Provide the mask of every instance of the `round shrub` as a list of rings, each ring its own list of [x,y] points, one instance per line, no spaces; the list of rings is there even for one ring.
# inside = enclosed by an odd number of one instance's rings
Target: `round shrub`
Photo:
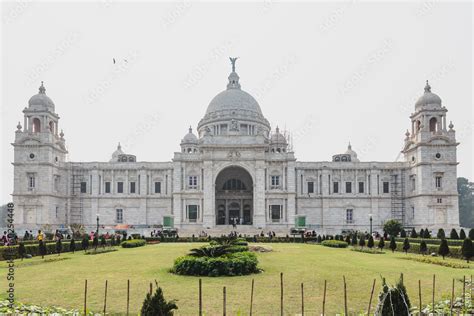
[[[334,240],[325,240],[321,242],[321,245],[328,247],[339,248],[346,248],[348,247],[348,243],[344,241]]]
[[[249,252],[236,252],[217,257],[211,257],[201,256],[203,257],[190,256],[190,255],[177,258],[171,271],[171,272],[182,275],[209,276],[213,277],[216,276],[231,276],[246,275],[259,272],[259,269],[257,268],[258,262],[256,255]]]
[[[145,240],[141,239],[130,239],[132,240],[127,240],[122,242],[121,245],[124,248],[132,248],[136,247],[145,246],[146,242]]]

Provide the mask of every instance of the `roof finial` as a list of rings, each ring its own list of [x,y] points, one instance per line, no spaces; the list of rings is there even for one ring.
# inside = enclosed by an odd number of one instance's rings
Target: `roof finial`
[[[276,128],[276,132],[278,135],[279,131],[279,127],[277,124]]]
[[[192,128],[190,124],[189,129],[189,133],[192,133]]]
[[[239,57],[229,57],[230,60],[232,65],[232,72],[235,72],[235,64],[237,60]]]
[[[121,150],[121,144],[119,141],[117,148],[117,150]]]
[[[39,88],[39,93],[44,94],[45,94],[45,90],[46,90],[44,86],[43,81],[41,81],[41,86]]]
[[[348,150],[351,150],[352,148],[350,141],[349,140],[348,146]]]
[[[424,89],[425,93],[431,92],[431,87],[428,82],[428,80],[426,80],[426,84]]]

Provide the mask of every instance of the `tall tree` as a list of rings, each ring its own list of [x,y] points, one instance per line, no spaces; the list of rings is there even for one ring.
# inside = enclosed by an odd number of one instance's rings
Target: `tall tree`
[[[446,239],[442,239],[439,247],[438,254],[441,255],[445,260],[445,256],[449,254],[450,252],[448,244]]]
[[[396,237],[392,236],[390,241],[390,245],[389,246],[393,253],[396,250],[397,246],[395,239],[395,238]]]
[[[457,186],[459,197],[459,215],[460,223],[462,227],[474,228],[474,194],[473,196],[474,188],[474,183],[463,177],[459,177],[457,180]]]
[[[383,237],[381,237],[379,241],[378,248],[382,251],[385,246],[385,242]]]
[[[426,240],[422,240],[420,244],[420,251],[424,257],[424,255],[425,255],[428,249],[427,245],[425,241]]]
[[[407,253],[411,246],[410,247],[410,243],[408,239],[409,238],[405,238],[403,245],[403,250],[405,251],[406,255]]]
[[[438,239],[444,239],[446,237],[445,234],[444,229],[440,228],[438,231],[437,236]]]
[[[471,239],[467,238],[466,238],[463,243],[462,246],[462,252],[463,256],[467,261],[468,264],[470,259],[472,257],[474,257],[474,247]]]
[[[459,236],[455,228],[453,228],[450,233],[450,239],[459,239]]]
[[[359,240],[359,245],[362,249],[364,247],[366,243],[365,242],[365,236],[362,234]]]
[[[385,233],[389,234],[391,236],[398,236],[402,229],[403,228],[401,223],[399,221],[391,219],[386,222],[385,223],[383,229]]]
[[[374,247],[374,240],[372,236],[373,235],[370,235],[368,241],[367,246],[370,250],[371,249]]]

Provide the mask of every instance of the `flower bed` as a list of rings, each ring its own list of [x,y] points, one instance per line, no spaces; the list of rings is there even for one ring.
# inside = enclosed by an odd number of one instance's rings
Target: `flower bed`
[[[325,240],[321,242],[321,245],[328,247],[337,248],[346,248],[348,247],[348,243],[344,241],[334,240]]]
[[[144,246],[146,245],[146,241],[143,239],[130,239],[132,240],[123,241],[121,244],[122,247],[125,248],[132,248]]]
[[[198,257],[189,255],[187,256],[177,258],[171,271],[171,272],[182,275],[209,276],[213,277],[218,276],[231,276],[246,275],[259,272],[258,266],[258,261],[256,255],[245,250],[244,252],[236,252],[216,257]]]

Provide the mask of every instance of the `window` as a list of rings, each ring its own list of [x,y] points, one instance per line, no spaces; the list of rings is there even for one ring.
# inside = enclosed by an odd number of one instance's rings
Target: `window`
[[[189,222],[196,222],[198,218],[199,205],[187,205],[187,217]]]
[[[192,189],[196,189],[197,187],[197,176],[189,176],[188,179],[188,187]]]
[[[60,188],[60,177],[59,175],[55,175],[54,178],[54,190],[57,192],[59,192]]]
[[[117,182],[117,193],[123,193],[123,182]]]
[[[80,185],[80,193],[87,193],[87,183],[85,182],[81,182]]]
[[[241,180],[237,179],[229,179],[224,183],[223,190],[246,190],[246,186],[245,185]]]
[[[105,182],[105,193],[111,193],[111,182]]]
[[[352,182],[346,182],[346,193],[352,193]]]
[[[271,188],[278,188],[280,185],[280,176],[274,175],[276,176],[271,176]]]
[[[353,209],[346,209],[346,223],[348,224],[352,224],[354,223],[353,218]]]
[[[389,193],[389,182],[383,182],[383,193]]]
[[[415,176],[412,176],[411,179],[411,191],[415,191],[416,189],[416,180]]]
[[[155,182],[154,185],[154,193],[161,193],[161,182]]]
[[[364,193],[364,182],[359,182],[358,187],[358,193]]]
[[[436,176],[435,179],[435,185],[437,189],[441,189],[442,187],[442,177],[440,176]]]
[[[58,218],[59,216],[59,208],[57,205],[55,208],[55,217]]]
[[[270,217],[272,222],[280,222],[282,218],[282,205],[270,205]]]
[[[437,203],[442,203],[442,198],[437,198]]]
[[[333,193],[339,193],[339,183],[337,182],[333,182]]]
[[[136,193],[136,183],[134,182],[130,182],[130,193],[132,194]]]
[[[308,194],[313,193],[314,193],[314,182],[310,181],[312,182],[307,182],[307,188]]]
[[[123,209],[116,209],[116,223],[123,223]]]

